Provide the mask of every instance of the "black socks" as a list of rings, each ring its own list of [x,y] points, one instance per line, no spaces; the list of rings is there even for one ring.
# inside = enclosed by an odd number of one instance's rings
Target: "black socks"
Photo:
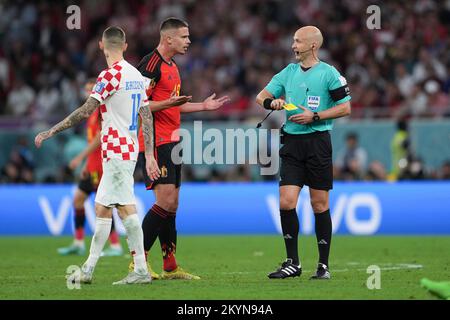
[[[281,223],[284,240],[287,254],[287,258],[292,260],[294,265],[299,265],[298,248],[298,243],[299,223],[297,214],[295,208],[288,210],[280,210]]]
[[[315,213],[315,229],[318,246],[319,254],[319,262],[326,265],[328,268],[328,261],[331,242],[332,232],[332,222],[330,214],[330,210],[329,209],[321,213]]]

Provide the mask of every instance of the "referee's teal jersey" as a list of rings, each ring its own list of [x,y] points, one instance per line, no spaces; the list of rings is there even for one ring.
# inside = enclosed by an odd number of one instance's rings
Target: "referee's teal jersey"
[[[309,109],[313,112],[319,112],[350,100],[351,98],[348,86],[345,78],[332,66],[321,61],[304,72],[299,63],[291,63],[279,73],[274,76],[265,88],[270,93],[276,98],[285,97],[285,102],[293,104],[297,106],[301,105]],[[320,131],[327,131],[332,129],[333,124],[333,120],[322,120],[305,125],[299,124],[288,120],[289,116],[304,112],[300,108],[290,111],[286,111],[286,123],[284,127],[284,131],[290,134],[305,134]]]

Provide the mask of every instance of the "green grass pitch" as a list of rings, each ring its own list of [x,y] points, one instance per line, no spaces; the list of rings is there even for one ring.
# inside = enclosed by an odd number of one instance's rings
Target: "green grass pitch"
[[[68,266],[82,264],[86,258],[81,256],[59,256],[56,251],[58,247],[67,245],[72,240],[68,237],[0,237],[0,299],[184,299],[244,299],[248,300],[269,299],[436,299],[418,285],[422,277],[442,281],[450,279],[450,256],[448,252],[450,237],[356,236],[333,236],[330,262],[332,281],[308,281],[316,266],[317,252],[315,237],[301,235],[299,243],[303,272],[300,278],[277,280],[269,280],[266,275],[284,259],[284,246],[281,236],[179,236],[177,260],[183,268],[202,277],[199,281],[173,280],[158,280],[147,286],[112,286],[112,282],[120,279],[126,275],[130,257],[104,257],[99,260],[92,285],[81,285],[81,289],[69,290],[66,285],[65,275]],[[368,290],[366,284],[369,275],[366,268],[371,265],[378,265],[381,270],[381,289]],[[161,258],[158,241],[150,257],[154,271],[161,271]]]

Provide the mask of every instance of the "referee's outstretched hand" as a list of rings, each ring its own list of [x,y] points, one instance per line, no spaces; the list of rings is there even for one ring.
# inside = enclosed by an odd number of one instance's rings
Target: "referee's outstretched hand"
[[[284,105],[286,105],[286,101],[282,99],[275,99],[271,102],[270,106],[272,109],[277,110],[282,110]]]
[[[295,114],[295,115],[289,117],[289,120],[296,123],[303,124],[308,124],[313,122],[313,119],[314,113],[308,109],[300,105],[297,107],[301,108],[304,112],[299,114]]]

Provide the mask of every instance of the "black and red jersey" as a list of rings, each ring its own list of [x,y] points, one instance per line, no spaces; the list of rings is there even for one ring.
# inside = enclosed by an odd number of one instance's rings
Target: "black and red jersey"
[[[181,81],[178,69],[173,59],[169,62],[164,60],[156,48],[154,51],[144,57],[139,64],[137,68],[150,84],[147,93],[149,100],[158,101],[169,99],[172,94],[179,95],[181,87]],[[175,142],[180,140],[178,130],[180,127],[180,112],[179,107],[173,107],[154,112],[154,124],[155,146],[159,146],[166,143]],[[140,128],[139,133],[139,152],[145,151],[142,131]]]

